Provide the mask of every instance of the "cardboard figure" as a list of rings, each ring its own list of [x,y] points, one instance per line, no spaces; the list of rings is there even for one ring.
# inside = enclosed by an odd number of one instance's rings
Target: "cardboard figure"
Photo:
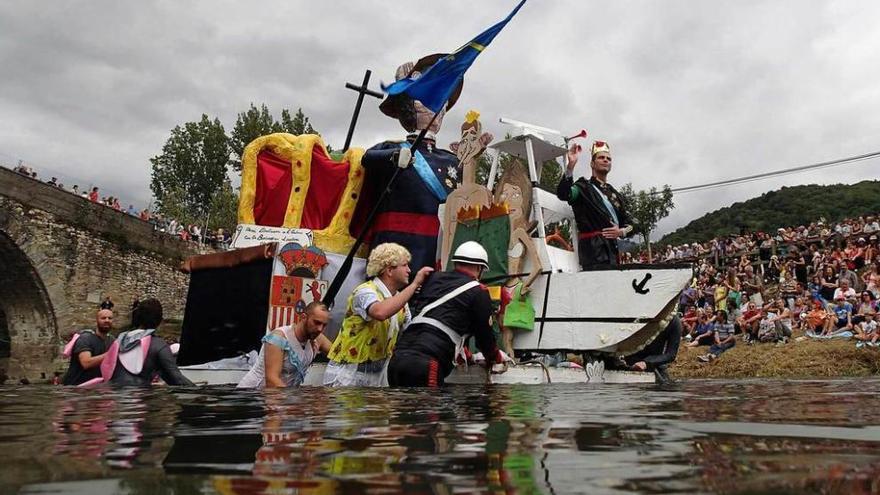
[[[491,193],[485,186],[476,183],[476,172],[477,160],[494,137],[489,133],[482,133],[481,125],[478,112],[471,110],[466,116],[465,122],[461,125],[461,137],[459,141],[450,144],[450,148],[455,152],[460,164],[460,185],[448,195],[446,202],[443,223],[443,240],[441,250],[441,265],[446,267],[454,238],[458,213],[461,209],[477,206],[488,207],[491,201]]]
[[[532,203],[532,185],[525,167],[520,161],[514,160],[505,169],[496,187],[494,199],[495,203],[504,203],[508,206],[510,225],[510,233],[508,249],[508,275],[516,275],[522,273],[524,262],[527,256],[531,263],[531,270],[519,290],[514,292],[523,299],[529,292],[531,285],[543,269],[538,253],[528,233],[530,229],[529,219]],[[512,356],[512,332],[510,328],[502,325],[502,348]],[[518,275],[507,280],[507,287],[515,287],[522,280]]]
[[[366,171],[366,187],[365,198],[355,216],[352,226],[358,226],[372,206],[369,199],[378,197],[378,193],[386,187],[396,167],[401,165],[405,167],[398,176],[386,201],[382,204],[372,225],[368,239],[371,247],[387,242],[395,242],[407,248],[413,256],[410,265],[414,274],[423,266],[437,266],[437,239],[441,225],[437,216],[439,205],[444,203],[456,184],[458,158],[451,152],[436,148],[435,137],[441,126],[443,114],[455,104],[462,88],[460,84],[444,108],[437,116],[419,102],[403,94],[388,97],[380,106],[381,111],[392,118],[396,118],[409,134],[406,141],[385,141],[370,148],[363,156],[362,164]],[[436,54],[421,59],[415,63],[407,63],[399,67],[396,74],[397,79],[413,76],[426,69],[444,55]],[[409,150],[419,131],[427,128],[428,132],[417,150]],[[410,163],[399,163],[402,148],[409,149],[404,154],[413,153]]]

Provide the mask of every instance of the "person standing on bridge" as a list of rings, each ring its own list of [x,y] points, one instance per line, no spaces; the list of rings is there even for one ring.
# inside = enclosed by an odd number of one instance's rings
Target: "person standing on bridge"
[[[112,311],[115,305],[112,300],[110,296],[106,296],[104,300],[105,301],[102,301],[100,305],[100,309],[105,309],[110,310]]]
[[[103,361],[106,351],[114,339],[108,334],[112,330],[113,318],[113,311],[106,309],[102,309],[97,312],[95,330],[84,330],[75,335],[65,349],[64,355],[70,357],[70,363],[62,381],[62,385],[78,385],[101,376],[100,366]]]
[[[592,176],[588,179],[582,177],[574,181],[573,172],[578,160],[580,145],[573,144],[567,154],[567,169],[557,188],[557,196],[560,200],[567,201],[572,207],[578,231],[578,254],[581,268],[585,270],[597,266],[615,266],[619,264],[617,239],[632,235],[633,227],[623,196],[606,180],[612,165],[609,145],[602,141],[595,141],[592,146],[591,155],[591,164]]]

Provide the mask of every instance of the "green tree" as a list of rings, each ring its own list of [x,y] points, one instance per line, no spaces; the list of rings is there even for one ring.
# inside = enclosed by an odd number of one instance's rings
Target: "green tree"
[[[276,120],[270,112],[267,106],[263,104],[258,108],[252,103],[247,111],[239,113],[230,135],[230,144],[233,155],[230,159],[230,164],[237,173],[241,171],[241,161],[245,147],[251,142],[259,137],[273,133],[284,132],[296,135],[309,134],[318,134],[311,124],[309,119],[303,112],[300,107],[292,118],[289,109],[282,109],[280,120]]]
[[[308,117],[303,112],[301,108],[298,108],[296,113],[292,119],[289,110],[285,109],[282,110],[280,124],[283,131],[294,135],[311,134],[318,134],[312,126]]]
[[[207,218],[215,215],[212,210],[218,191],[222,191],[228,183],[227,173],[230,148],[223,126],[217,118],[211,120],[207,115],[203,115],[199,122],[188,122],[173,129],[160,154],[150,159],[152,166],[151,188],[159,211],[184,223],[204,224]]]
[[[544,190],[555,194],[558,185],[562,177],[563,172],[562,167],[556,160],[548,160],[543,163],[542,166],[540,179],[538,187]]]
[[[631,183],[627,183],[620,191],[625,198],[633,225],[635,233],[640,235],[648,252],[649,262],[653,261],[650,240],[650,234],[661,219],[666,217],[674,207],[673,196],[670,186],[665,184],[659,192],[655,186],[648,190],[633,191]]]
[[[278,132],[283,132],[283,126],[273,118],[265,104],[258,108],[252,103],[247,111],[239,113],[229,137],[229,142],[233,155],[230,160],[230,164],[235,172],[240,172],[242,155],[245,148],[251,141],[261,136]]]
[[[207,218],[206,228],[215,230],[219,228],[230,230],[236,226],[238,222],[238,201],[239,197],[233,188],[231,182],[227,179],[217,191],[212,198],[210,205],[210,212]]]

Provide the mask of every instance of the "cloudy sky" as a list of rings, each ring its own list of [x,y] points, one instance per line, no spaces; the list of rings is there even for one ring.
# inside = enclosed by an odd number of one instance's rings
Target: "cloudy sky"
[[[530,0],[468,72],[462,97],[448,117],[438,140],[444,145],[456,139],[458,126],[468,109],[480,110],[484,127],[499,136],[510,130],[497,122],[503,116],[572,133],[585,127],[593,138],[610,141],[616,158],[611,183],[645,188],[656,185],[686,186],[880,150],[880,29],[880,2],[865,0],[827,1],[576,1]],[[7,166],[22,158],[44,177],[57,176],[66,184],[97,185],[126,202],[145,207],[149,201],[150,157],[158,153],[174,125],[199,119],[202,113],[221,118],[228,131],[250,103],[266,103],[273,112],[301,107],[330,145],[341,148],[356,95],[343,87],[346,81],[360,83],[365,69],[373,69],[375,90],[380,80],[390,81],[398,64],[433,52],[452,51],[507,14],[515,0],[424,2],[301,0],[240,2],[9,1],[0,2],[0,162]],[[707,212],[788,184],[855,182],[880,175],[878,160],[679,196],[673,213],[659,225],[662,234]],[[381,115],[375,99],[366,103],[353,145],[365,147],[403,134],[397,123]]]

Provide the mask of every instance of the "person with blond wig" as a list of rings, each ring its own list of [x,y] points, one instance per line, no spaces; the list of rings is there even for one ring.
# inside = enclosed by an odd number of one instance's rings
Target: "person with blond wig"
[[[329,362],[324,377],[324,384],[332,386],[387,386],[387,364],[396,343],[398,334],[411,318],[408,302],[433,270],[429,267],[423,267],[417,273],[412,283],[409,282],[411,256],[408,250],[397,243],[383,243],[373,249],[367,261],[366,272],[370,279],[356,287],[348,299],[346,311],[342,326],[328,354]]]

